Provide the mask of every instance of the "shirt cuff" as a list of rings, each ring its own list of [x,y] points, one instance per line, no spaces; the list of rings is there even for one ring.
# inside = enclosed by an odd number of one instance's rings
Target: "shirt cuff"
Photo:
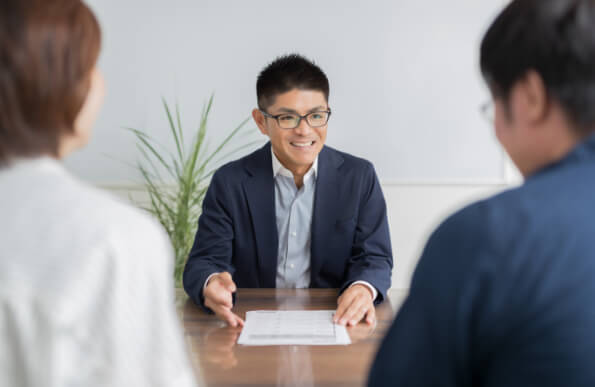
[[[363,281],[359,280],[352,283],[349,287],[353,286],[357,284],[361,284],[364,285],[369,288],[372,293],[373,297],[373,300],[371,301],[375,301],[378,295],[378,291],[376,290],[374,286],[373,286],[369,283],[367,281]]]
[[[204,296],[204,292],[209,281],[212,277],[218,274],[220,274],[220,272],[216,272],[209,275],[205,281],[205,282],[203,286],[202,290],[203,298]]]

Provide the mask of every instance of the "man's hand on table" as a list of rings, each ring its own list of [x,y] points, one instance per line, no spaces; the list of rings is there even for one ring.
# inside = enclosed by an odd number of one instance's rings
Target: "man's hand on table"
[[[232,295],[236,290],[236,286],[232,279],[231,275],[227,272],[223,272],[214,275],[209,279],[204,291],[205,306],[209,308],[221,319],[225,321],[232,327],[240,326],[244,326],[244,321],[238,316],[231,311],[233,304]]]
[[[375,323],[375,308],[373,302],[372,293],[368,287],[362,284],[356,284],[346,289],[338,299],[338,306],[334,318],[334,322],[343,325],[355,326],[357,324],[365,317],[365,321],[371,325]]]

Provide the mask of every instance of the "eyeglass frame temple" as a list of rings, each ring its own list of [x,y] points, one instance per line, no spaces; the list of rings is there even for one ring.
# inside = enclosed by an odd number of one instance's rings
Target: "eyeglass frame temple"
[[[293,114],[298,115],[299,119],[295,127],[291,128],[281,128],[284,129],[294,129],[298,127],[303,119],[312,114],[317,113],[324,112],[328,113],[328,116],[326,121],[325,124],[316,127],[321,127],[327,124],[330,118],[332,112],[330,108],[327,109],[329,110],[321,111],[317,111],[311,112],[303,116],[295,113],[284,113],[276,115],[272,115],[265,111],[261,109],[258,110],[266,117],[272,118],[276,120],[279,126],[281,127],[281,125],[278,119],[280,116],[289,114]],[[306,121],[311,128],[313,126],[308,122],[307,118]]]

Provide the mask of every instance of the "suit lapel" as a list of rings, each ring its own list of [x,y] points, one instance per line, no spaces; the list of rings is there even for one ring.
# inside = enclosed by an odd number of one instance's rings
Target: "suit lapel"
[[[246,161],[245,167],[250,177],[244,181],[243,186],[247,199],[253,227],[259,266],[259,286],[265,288],[274,288],[276,284],[277,259],[278,249],[278,237],[276,223],[274,188],[270,142]]]
[[[337,200],[340,196],[338,192],[339,188],[338,169],[343,162],[343,158],[333,150],[325,146],[319,155],[318,175],[316,182],[316,188],[311,233],[311,283],[314,283],[314,279],[318,277],[322,264],[327,257],[324,255],[324,251],[328,251],[325,245],[330,240],[331,234],[335,229],[335,224],[340,204]]]

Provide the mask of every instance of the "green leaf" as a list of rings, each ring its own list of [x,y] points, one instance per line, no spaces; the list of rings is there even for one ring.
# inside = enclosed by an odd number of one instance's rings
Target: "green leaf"
[[[222,162],[227,160],[228,158],[242,150],[252,147],[257,144],[261,144],[264,142],[261,140],[255,140],[245,144],[241,145],[235,148],[231,151],[227,153],[223,156],[216,160],[216,164],[218,165]]]
[[[175,149],[173,153],[154,140],[145,132],[132,128],[127,128],[137,139],[136,145],[143,161],[135,166],[140,172],[148,197],[148,204],[137,205],[152,214],[162,225],[170,238],[175,253],[174,273],[176,284],[181,286],[181,278],[186,261],[194,240],[198,218],[202,211],[202,203],[206,194],[211,176],[222,161],[240,151],[255,145],[261,141],[245,141],[250,139],[249,134],[258,133],[253,129],[247,132],[244,128],[249,119],[245,120],[227,135],[211,153],[209,149],[209,140],[207,139],[208,123],[214,100],[213,93],[203,106],[198,127],[189,145],[184,139],[179,103],[175,103],[174,116],[166,100],[162,98],[163,107],[168,120],[170,131],[175,143]],[[164,181],[160,172],[162,167],[173,180]],[[242,138],[242,144],[231,146],[233,137]],[[213,159],[224,152],[224,156]]]
[[[185,146],[184,136],[183,133],[180,115],[180,111],[178,102],[176,100],[175,106],[175,110],[176,114],[177,122],[178,133],[181,145],[182,150],[184,150]]]
[[[162,98],[162,102],[167,115],[168,121],[169,121],[170,129],[174,137],[175,142],[178,153],[179,159],[182,160],[184,159],[183,151],[181,145],[175,125],[168,105],[165,99],[166,98]]]
[[[127,128],[134,133],[142,144],[160,163],[175,179],[175,175],[171,167],[157,151],[149,141],[151,140],[149,136],[135,129]]]
[[[214,157],[219,153],[236,134],[250,119],[251,118],[247,118],[226,137],[216,149],[207,159],[204,164],[207,165],[212,159]]]

